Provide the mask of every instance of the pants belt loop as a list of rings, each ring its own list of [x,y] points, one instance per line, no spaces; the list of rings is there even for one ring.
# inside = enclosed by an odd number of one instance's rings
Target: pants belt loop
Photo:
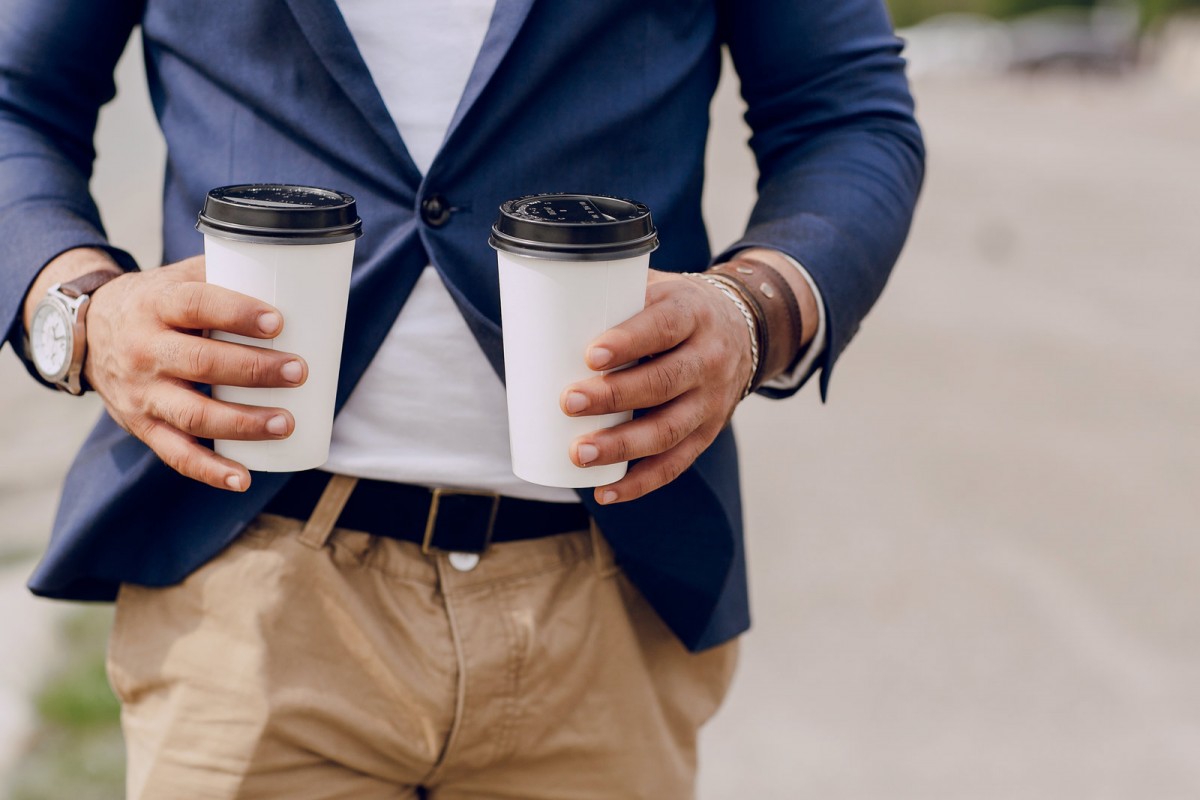
[[[614,574],[620,570],[615,561],[615,557],[610,546],[607,542],[594,518],[589,518],[590,535],[594,568],[599,576],[606,577]]]
[[[334,527],[358,481],[356,477],[335,474],[328,483],[311,515],[307,521],[299,537],[301,542],[310,548],[318,550],[324,547]]]

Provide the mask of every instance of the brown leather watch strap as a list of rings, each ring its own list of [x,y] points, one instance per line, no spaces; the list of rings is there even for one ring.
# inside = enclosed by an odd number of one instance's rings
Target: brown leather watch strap
[[[110,281],[121,276],[123,272],[107,269],[90,272],[73,280],[60,285],[59,290],[65,295],[74,299],[86,294],[89,295]]]
[[[104,269],[87,273],[69,282],[59,285],[59,292],[74,300],[86,295],[90,296],[101,287],[125,273],[108,269]],[[79,350],[78,363],[72,367],[70,385],[59,385],[71,394],[81,394],[93,390],[83,373],[87,355],[86,334],[86,317],[90,304],[90,300],[81,303],[77,313],[76,324],[78,332],[83,335],[83,345]]]
[[[771,266],[758,259],[736,256],[733,260],[715,266],[708,271],[739,284],[748,299],[752,300],[756,311],[761,313],[760,336],[760,366],[751,389],[756,391],[766,380],[783,372],[792,365],[800,354],[803,328],[799,303],[787,281]]]

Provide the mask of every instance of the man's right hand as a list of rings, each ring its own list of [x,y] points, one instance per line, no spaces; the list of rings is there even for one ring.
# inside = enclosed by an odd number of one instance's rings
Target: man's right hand
[[[122,275],[95,291],[87,315],[87,353],[83,371],[89,384],[101,395],[113,420],[152,449],[169,466],[184,475],[218,488],[244,492],[251,480],[245,466],[220,456],[198,443],[197,439],[273,440],[287,438],[294,429],[294,419],[287,410],[221,402],[205,396],[193,386],[197,383],[252,387],[294,387],[305,383],[308,366],[296,355],[205,338],[204,330],[217,330],[265,340],[277,336],[283,328],[283,317],[274,307],[239,293],[205,283],[204,258],[199,256],[169,266]]]

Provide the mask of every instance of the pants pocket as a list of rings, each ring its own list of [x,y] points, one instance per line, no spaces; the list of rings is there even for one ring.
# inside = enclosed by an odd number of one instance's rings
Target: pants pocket
[[[124,705],[128,699],[128,676],[122,666],[122,657],[124,653],[124,634],[125,630],[122,597],[125,593],[126,585],[121,585],[115,604],[115,611],[107,645],[105,665],[109,684],[117,699]]]

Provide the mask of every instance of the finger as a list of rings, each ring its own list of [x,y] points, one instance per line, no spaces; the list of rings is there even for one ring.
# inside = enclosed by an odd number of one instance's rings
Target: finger
[[[154,352],[160,374],[193,382],[230,386],[287,388],[303,384],[307,377],[307,366],[303,360],[293,354],[181,333],[169,332],[159,336]]]
[[[254,441],[284,439],[293,432],[295,424],[292,414],[284,409],[252,406],[218,401],[205,396],[188,385],[164,381],[157,386],[148,399],[149,413],[180,431],[198,438]]]
[[[595,500],[604,505],[635,500],[675,480],[695,461],[711,442],[713,437],[702,431],[697,431],[668,452],[646,458],[631,466],[625,477],[615,483],[595,488],[594,493]]]
[[[272,306],[256,299],[216,285],[193,281],[164,283],[159,316],[165,324],[178,328],[218,330],[256,338],[271,338],[279,334],[283,327],[282,315]]]
[[[169,467],[185,476],[217,488],[235,491],[244,491],[250,486],[250,476],[245,467],[229,459],[217,455],[213,451],[198,444],[194,438],[170,427],[164,423],[152,423],[142,433],[141,438]]]
[[[589,345],[585,358],[589,368],[597,370],[608,369],[672,349],[690,336],[696,330],[696,315],[691,292],[677,290],[662,297],[628,320],[610,329],[598,337]]]
[[[639,418],[580,437],[570,446],[570,456],[573,462],[581,467],[611,464],[656,455],[672,449],[689,437],[706,422],[706,406],[697,393],[692,393]]]
[[[681,349],[626,369],[594,377],[568,387],[560,397],[560,408],[570,416],[584,416],[657,407],[699,386],[703,380],[706,369],[705,357],[694,348]]]

